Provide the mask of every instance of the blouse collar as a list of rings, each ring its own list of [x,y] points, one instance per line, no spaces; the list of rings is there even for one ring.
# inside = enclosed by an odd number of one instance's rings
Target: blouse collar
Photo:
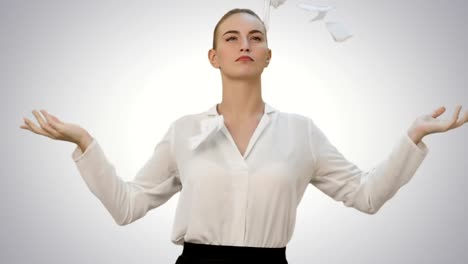
[[[216,104],[211,107],[205,112],[208,116],[222,116],[217,111],[217,104]],[[272,107],[272,106],[265,102],[264,114],[270,114],[277,110],[276,109]]]
[[[224,117],[217,112],[217,104],[215,104],[206,111],[205,112],[206,115],[212,117],[200,120],[200,133],[196,135],[189,138],[190,149],[194,150],[200,145],[204,142],[207,141],[215,135],[219,131],[224,127]],[[264,115],[268,116],[277,110],[265,102]]]

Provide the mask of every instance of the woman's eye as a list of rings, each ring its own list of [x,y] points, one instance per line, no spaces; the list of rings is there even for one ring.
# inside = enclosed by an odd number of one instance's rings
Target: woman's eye
[[[237,37],[233,36],[228,38],[227,37],[226,41],[237,40]],[[262,41],[262,38],[260,37],[253,37],[251,38],[257,41]]]

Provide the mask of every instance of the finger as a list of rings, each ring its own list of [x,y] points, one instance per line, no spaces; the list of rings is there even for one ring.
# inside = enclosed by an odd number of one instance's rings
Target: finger
[[[446,107],[442,106],[438,108],[434,111],[433,110],[432,116],[433,118],[437,118],[439,116],[443,113],[444,113],[446,109],[444,108]]]
[[[45,116],[49,124],[52,129],[52,131],[48,131],[57,138],[60,136],[65,125],[65,123],[61,121],[57,118],[52,115],[48,113],[44,110],[41,110],[41,111]]]
[[[55,122],[57,121],[53,120],[52,119],[48,113],[44,110],[40,110],[40,111],[45,117],[47,122],[51,127],[55,129],[56,128],[56,124]]]
[[[45,131],[41,128],[36,126],[32,121],[26,118],[24,118],[24,119],[26,123],[29,127],[31,131],[37,134],[43,135],[45,136],[49,136],[46,131]]]
[[[468,122],[468,111],[465,111],[465,112],[462,118],[457,122],[456,123],[453,128],[456,128],[462,125],[467,122]]]
[[[32,112],[33,114],[36,118],[38,122],[42,129],[45,125],[46,127],[46,122],[42,116],[38,111],[34,110]]]
[[[49,122],[51,122],[55,124],[63,124],[63,122],[58,119],[58,118],[44,110],[41,110],[41,114],[42,113],[45,115]]]
[[[451,120],[451,123],[449,128],[453,128],[457,123],[457,122],[459,115],[459,114],[461,110],[461,105],[457,105],[454,113]]]
[[[30,130],[35,133],[40,134],[41,130],[40,128],[35,125],[33,121],[29,120],[28,118],[24,118],[24,120],[29,129]]]
[[[47,136],[50,138],[54,139],[58,139],[60,135],[57,131],[51,128],[45,127],[44,126],[44,130],[49,134]]]
[[[20,127],[21,129],[25,129],[29,130],[29,128],[27,124],[26,125],[26,120],[23,116],[24,125],[23,123]]]
[[[54,139],[56,139],[61,135],[56,131],[55,127],[55,124],[49,118],[45,110],[40,110],[40,112],[44,115],[47,122],[43,122],[41,125],[42,129],[48,133],[49,134],[48,136]],[[39,113],[38,114],[39,116]]]
[[[54,121],[59,124],[63,124],[64,123],[55,116],[47,112],[47,115]]]
[[[43,135],[48,137],[51,138],[55,139],[60,135],[55,130],[51,129],[47,126],[43,127],[44,128],[39,128],[31,121],[25,118],[23,118],[25,122],[28,125],[23,125],[20,127],[31,131],[37,134]]]
[[[440,128],[442,129],[439,131],[443,132],[447,131],[451,129],[455,128],[458,117],[460,110],[460,106],[456,106],[456,108],[452,118],[445,120],[439,120]],[[432,116],[435,118],[441,115],[446,110],[444,106],[440,107],[434,111]]]
[[[50,123],[46,123],[43,127],[42,125],[42,129],[48,133],[48,135],[47,136],[53,139],[57,139],[60,135],[60,134]]]
[[[20,128],[23,129],[29,130],[29,127],[26,125],[21,125]]]

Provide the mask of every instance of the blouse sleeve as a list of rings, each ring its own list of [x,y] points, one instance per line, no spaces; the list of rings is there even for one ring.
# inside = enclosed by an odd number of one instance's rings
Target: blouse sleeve
[[[72,157],[82,177],[92,193],[98,198],[109,212],[117,224],[122,225],[128,224],[144,216],[148,211],[161,205],[164,203],[182,188],[179,177],[173,151],[173,145],[174,125],[172,124],[161,141],[155,147],[151,156],[140,170],[132,181],[123,181],[117,174],[115,168],[105,155],[102,149],[94,137],[92,141],[83,154],[79,147],[76,147],[72,154]]]
[[[345,206],[356,208],[358,210],[370,214],[375,214],[382,206],[387,201],[392,198],[399,188],[406,184],[412,177],[428,153],[428,149],[424,142],[420,142],[416,145],[409,137],[406,133],[401,136],[388,156],[376,166],[368,171],[362,171],[354,164],[348,161],[330,142],[320,129],[310,120],[309,132],[310,136],[310,148],[315,159],[314,171],[310,183],[335,200],[343,202]]]

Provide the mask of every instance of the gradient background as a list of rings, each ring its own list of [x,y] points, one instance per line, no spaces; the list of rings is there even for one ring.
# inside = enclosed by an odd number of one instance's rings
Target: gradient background
[[[45,109],[67,122],[77,123],[88,130],[100,143],[122,178],[130,180],[149,157],[171,122],[182,115],[204,111],[221,100],[220,73],[209,64],[206,53],[211,46],[213,26],[225,12],[234,7],[249,7],[262,16],[264,1],[176,1],[36,1],[0,0],[0,112],[2,124],[1,144],[0,263],[174,263],[183,248],[170,243],[170,237],[178,193],[163,205],[130,225],[118,226],[95,196],[88,190],[70,156],[75,146],[68,142],[54,141],[19,128],[23,115],[35,121],[31,110]],[[263,76],[263,99],[281,111],[298,113],[311,117],[341,152],[363,170],[370,169],[387,156],[397,140],[418,116],[429,113],[444,104],[448,111],[439,118],[449,119],[456,104],[468,105],[467,85],[468,77],[468,38],[466,33],[468,2],[461,0],[355,1],[312,1],[317,4],[333,4],[336,8],[325,21],[341,21],[356,36],[343,43],[334,43],[323,23],[308,23],[308,13],[296,7],[297,1],[288,1],[278,9],[272,9],[269,36],[272,59]],[[413,178],[375,215],[367,215],[333,200],[310,185],[299,207],[295,232],[287,248],[288,263],[468,263],[467,125],[458,129],[424,138],[430,152]]]

